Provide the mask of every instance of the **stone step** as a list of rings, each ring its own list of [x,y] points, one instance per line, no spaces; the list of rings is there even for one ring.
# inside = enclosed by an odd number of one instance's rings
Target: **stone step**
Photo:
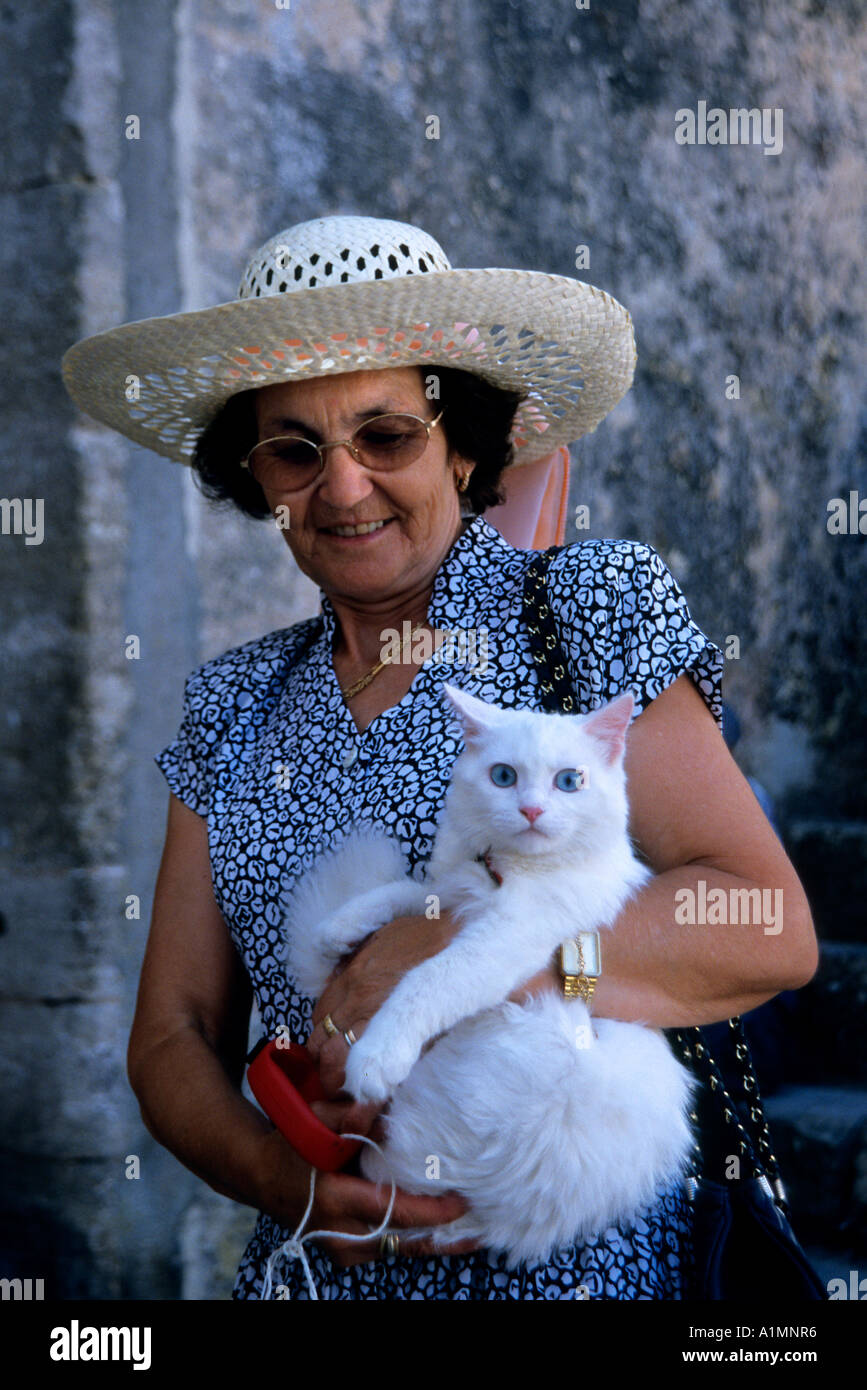
[[[785,1086],[764,1102],[775,1150],[792,1209],[792,1223],[801,1243],[859,1252],[862,1267],[867,1276],[867,1088],[855,1086]]]
[[[865,1020],[867,1016],[867,946],[835,942],[822,942],[819,969],[813,981],[797,994],[798,1080],[824,1085],[831,1081],[867,1083],[867,1046],[865,1042]]]
[[[851,943],[821,942],[819,970],[811,983],[799,991],[786,991],[743,1016],[762,1094],[771,1095],[782,1085],[867,1084],[867,1047],[865,1043],[865,1019],[867,1015],[867,946]],[[725,1055],[726,1024],[704,1026],[711,1050],[730,1069],[734,1067],[733,1057]]]
[[[867,822],[848,820],[793,820],[786,826],[785,841],[787,850],[807,892],[819,937],[823,940],[867,943],[867,829]]]

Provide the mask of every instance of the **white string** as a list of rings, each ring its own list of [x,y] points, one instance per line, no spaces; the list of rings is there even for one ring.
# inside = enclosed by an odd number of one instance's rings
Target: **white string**
[[[267,1261],[260,1299],[265,1300],[271,1297],[273,1269],[277,1261],[282,1257],[300,1260],[307,1283],[311,1300],[320,1301],[303,1243],[319,1238],[334,1237],[351,1242],[371,1241],[386,1232],[396,1199],[396,1182],[391,1179],[391,1193],[386,1212],[379,1226],[368,1234],[362,1235],[326,1230],[308,1232],[301,1235],[312,1210],[317,1172],[316,1168],[311,1168],[308,1201],[303,1215],[293,1235],[280,1246],[271,1251]],[[365,1136],[347,1133],[342,1138],[353,1139],[369,1145],[382,1155],[382,1151],[377,1143]]]

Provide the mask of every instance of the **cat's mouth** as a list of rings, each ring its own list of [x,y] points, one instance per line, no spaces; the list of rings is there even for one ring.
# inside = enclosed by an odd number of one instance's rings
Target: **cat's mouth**
[[[551,837],[542,829],[535,825],[528,825],[517,831],[514,838],[516,839],[522,848],[535,845],[541,845],[549,841]]]

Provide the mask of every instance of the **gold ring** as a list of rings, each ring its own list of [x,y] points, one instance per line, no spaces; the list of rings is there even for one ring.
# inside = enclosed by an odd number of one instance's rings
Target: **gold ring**
[[[340,1031],[335,1024],[329,1013],[324,1016],[322,1020],[322,1024],[326,1033],[329,1038],[335,1035]]]
[[[350,1047],[358,1041],[351,1027],[350,1029],[344,1031],[343,1035],[345,1040]]]
[[[381,1257],[386,1258],[397,1256],[399,1252],[399,1238],[396,1232],[392,1231],[386,1231],[380,1239],[380,1253]]]

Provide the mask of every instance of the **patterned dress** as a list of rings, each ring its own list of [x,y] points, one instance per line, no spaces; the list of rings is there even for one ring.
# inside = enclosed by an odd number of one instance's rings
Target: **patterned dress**
[[[433,628],[478,633],[475,646],[454,639],[451,664],[432,659],[421,665],[408,693],[359,734],[342,697],[331,659],[336,616],[323,593],[320,615],[243,645],[199,667],[186,681],[183,720],[177,738],[156,759],[174,793],[207,821],[215,897],[252,982],[265,1033],[273,1037],[281,1024],[300,1042],[309,1034],[313,1002],[294,987],[284,971],[283,903],[296,878],[355,821],[388,827],[412,867],[429,857],[452,766],[461,746],[440,699],[442,679],[503,707],[539,707],[537,678],[521,616],[524,574],[534,553],[513,548],[479,516],[460,533],[435,578],[428,616]],[[683,595],[657,553],[648,546],[621,540],[589,540],[563,548],[549,569],[549,592],[582,713],[630,688],[640,711],[682,673],[688,671],[719,722],[722,655],[692,621]],[[487,1250],[460,1256],[379,1259],[343,1270],[318,1246],[306,1246],[320,1299],[679,1299],[690,1240],[688,1209],[680,1187],[662,1192],[630,1229],[608,1229],[580,1246],[565,1248],[543,1265],[510,1271]],[[237,1274],[234,1298],[259,1298],[267,1256],[293,1234],[261,1212]],[[299,1260],[284,1258],[274,1270],[274,1284],[284,1284],[291,1298],[309,1298]]]

